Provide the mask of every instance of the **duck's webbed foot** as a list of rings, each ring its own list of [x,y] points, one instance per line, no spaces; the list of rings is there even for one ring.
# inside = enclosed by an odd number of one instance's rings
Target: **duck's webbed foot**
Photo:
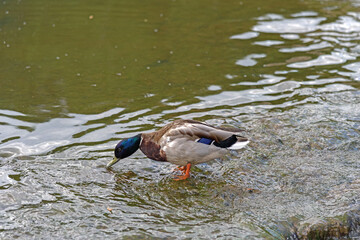
[[[184,180],[188,178],[189,178],[190,175],[191,163],[189,163],[185,166],[180,167],[176,167],[181,171],[182,171],[184,175],[180,176],[179,176],[174,179],[175,181]]]

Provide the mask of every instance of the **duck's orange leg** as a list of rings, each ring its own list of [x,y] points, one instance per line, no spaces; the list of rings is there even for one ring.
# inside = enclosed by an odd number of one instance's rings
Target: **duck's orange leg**
[[[176,166],[177,170],[182,171],[185,175],[186,170],[186,166],[177,166],[177,168]]]
[[[184,175],[182,176],[180,176],[174,179],[174,180],[179,181],[179,180],[183,180],[187,179],[190,175],[191,163],[188,163],[187,165],[183,167],[180,167],[178,168],[184,172]]]

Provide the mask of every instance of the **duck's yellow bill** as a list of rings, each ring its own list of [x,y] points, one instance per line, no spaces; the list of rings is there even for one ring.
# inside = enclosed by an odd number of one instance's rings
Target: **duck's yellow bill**
[[[106,167],[108,168],[115,164],[116,163],[121,159],[114,157],[113,160],[108,163]]]

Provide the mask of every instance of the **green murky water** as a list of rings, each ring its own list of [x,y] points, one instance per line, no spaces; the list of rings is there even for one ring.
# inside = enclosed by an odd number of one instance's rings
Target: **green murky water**
[[[360,233],[360,61],[360,1],[280,1],[189,1],[185,0],[123,1],[5,1],[0,3],[0,239],[94,239],[99,238],[148,239],[261,239],[342,236],[355,239]],[[188,181],[176,182],[172,180],[173,165],[149,160],[139,152],[110,170],[105,169],[106,163],[112,158],[114,146],[120,138],[156,129],[179,117],[205,121],[218,126],[224,124],[245,128],[251,143],[245,150],[229,156],[227,160],[198,165]],[[334,232],[315,231],[331,224]]]

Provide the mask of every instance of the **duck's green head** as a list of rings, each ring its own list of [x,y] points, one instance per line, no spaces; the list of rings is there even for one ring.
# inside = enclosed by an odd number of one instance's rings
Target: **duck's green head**
[[[133,137],[128,138],[121,141],[116,145],[114,153],[115,153],[115,155],[114,159],[107,164],[107,167],[110,167],[116,163],[121,159],[125,158],[131,155],[139,149],[139,147],[141,140],[141,134],[140,134]]]

